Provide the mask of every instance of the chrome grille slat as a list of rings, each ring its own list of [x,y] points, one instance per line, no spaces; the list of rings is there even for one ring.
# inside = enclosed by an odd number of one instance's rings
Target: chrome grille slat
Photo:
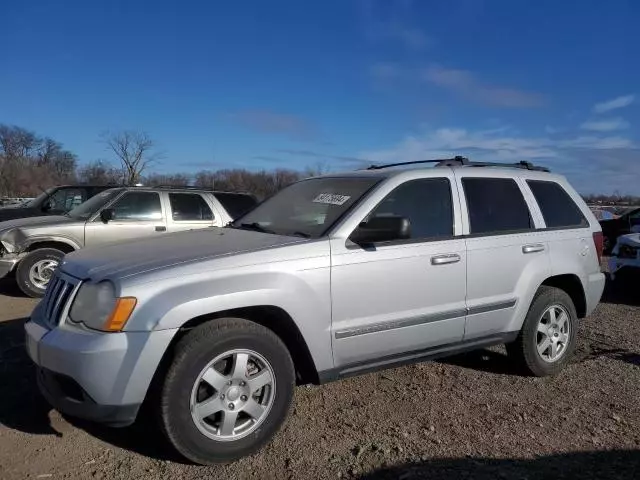
[[[43,300],[44,304],[45,320],[50,326],[55,327],[62,321],[62,316],[66,311],[67,305],[72,294],[78,285],[79,281],[56,271],[50,283]]]
[[[47,289],[45,300],[45,310],[47,318],[51,318],[52,309],[56,296],[55,292],[58,287],[60,283],[60,279],[55,275],[52,279],[50,284]]]

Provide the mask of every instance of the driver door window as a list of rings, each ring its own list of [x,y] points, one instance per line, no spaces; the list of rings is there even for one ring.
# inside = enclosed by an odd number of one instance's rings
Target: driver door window
[[[87,246],[100,245],[119,241],[159,235],[167,230],[166,222],[164,217],[159,194],[154,192],[130,192],[126,193],[108,208],[113,212],[112,220],[104,223],[99,216],[92,222],[88,222],[85,227],[85,242]]]
[[[405,183],[394,190],[373,210],[367,219],[389,216],[403,217],[409,220],[411,233],[410,241],[449,238],[453,236],[453,211],[451,191],[449,180],[445,178],[432,178],[410,181]]]

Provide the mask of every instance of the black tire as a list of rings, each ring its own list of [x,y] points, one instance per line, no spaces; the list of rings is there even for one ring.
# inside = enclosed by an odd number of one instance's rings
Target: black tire
[[[64,257],[65,253],[59,250],[51,248],[43,248],[35,250],[29,254],[19,262],[16,273],[16,278],[17,284],[21,291],[26,295],[33,298],[39,298],[43,296],[46,290],[46,284],[45,288],[41,288],[30,280],[30,269],[37,263],[44,260],[49,260],[56,261],[59,265]]]
[[[558,288],[547,286],[541,286],[535,295],[520,332],[516,340],[506,346],[509,356],[528,374],[539,377],[549,376],[557,374],[569,363],[577,341],[578,319],[574,303],[566,292]],[[553,305],[560,305],[568,312],[569,320],[569,340],[564,354],[556,362],[550,363],[543,360],[538,353],[537,346],[537,329],[540,319],[546,310]]]
[[[195,463],[206,465],[229,462],[254,453],[267,443],[283,424],[290,410],[295,382],[293,362],[285,345],[271,330],[247,320],[234,318],[224,318],[202,324],[185,335],[176,345],[173,357],[166,376],[159,389],[158,412],[161,427],[169,441],[180,454]],[[276,382],[275,397],[267,415],[257,429],[237,440],[221,441],[207,437],[199,430],[191,416],[190,405],[191,392],[198,376],[210,361],[218,356],[235,349],[248,349],[260,354],[270,363]]]

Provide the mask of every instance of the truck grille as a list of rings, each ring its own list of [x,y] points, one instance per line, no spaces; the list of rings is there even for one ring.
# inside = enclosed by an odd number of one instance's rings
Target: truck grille
[[[43,300],[45,320],[50,326],[56,326],[60,323],[62,314],[76,286],[72,281],[66,279],[56,271],[48,286]]]

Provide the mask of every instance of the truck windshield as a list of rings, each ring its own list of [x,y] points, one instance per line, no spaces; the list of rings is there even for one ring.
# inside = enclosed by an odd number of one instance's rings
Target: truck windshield
[[[301,181],[291,185],[265,201],[246,214],[229,225],[232,228],[242,228],[282,235],[297,236],[308,238],[317,238],[326,233],[342,216],[349,208],[357,202],[380,181],[380,178],[370,177],[321,177]]]
[[[119,188],[114,188],[103,191],[97,194],[85,202],[71,210],[66,214],[70,217],[82,220],[87,220],[104,206],[121,193],[123,189]]]
[[[44,202],[57,188],[49,188],[35,198],[31,200],[24,205],[25,207],[34,208],[39,208]]]

